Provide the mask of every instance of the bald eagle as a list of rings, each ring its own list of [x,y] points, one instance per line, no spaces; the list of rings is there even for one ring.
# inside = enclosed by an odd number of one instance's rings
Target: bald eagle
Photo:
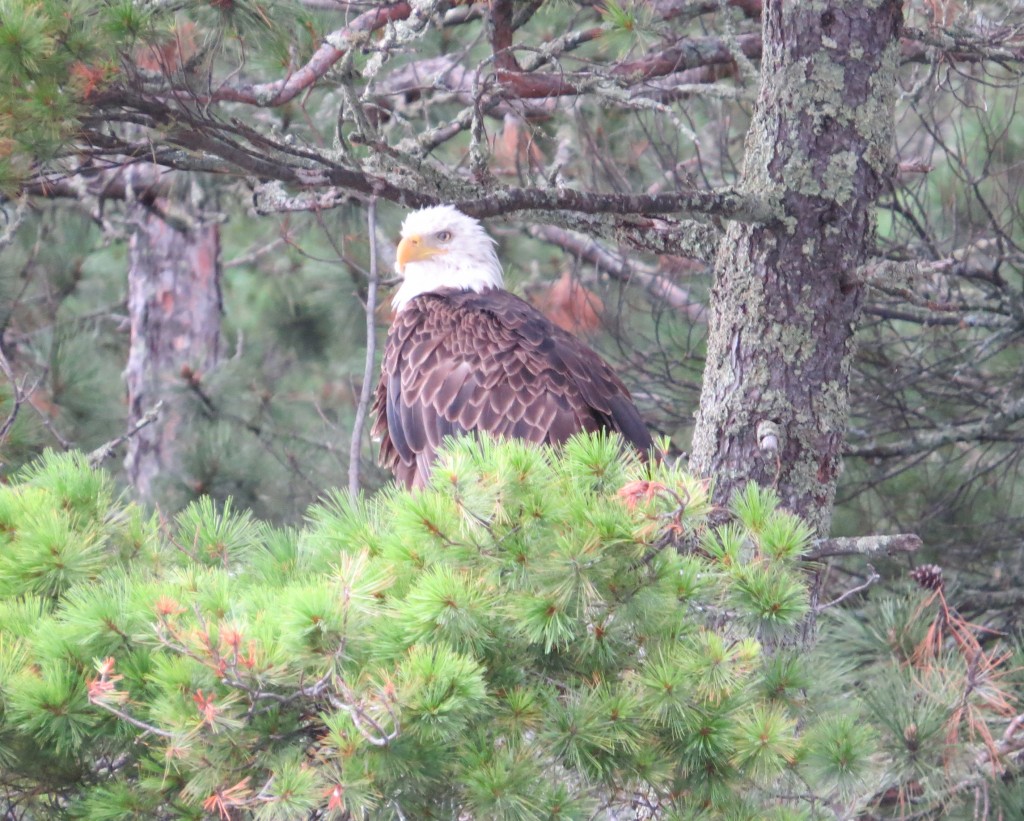
[[[485,432],[497,438],[517,438],[536,443],[560,444],[578,431],[616,430],[643,454],[652,446],[652,439],[624,384],[600,356],[567,331],[560,329],[528,303],[506,291],[494,242],[478,221],[445,204],[410,213],[403,223],[395,267],[404,279],[393,300],[394,320],[389,332],[373,408],[375,415],[373,434],[381,438],[380,461],[407,487],[421,487],[427,483],[436,452],[445,436]]]

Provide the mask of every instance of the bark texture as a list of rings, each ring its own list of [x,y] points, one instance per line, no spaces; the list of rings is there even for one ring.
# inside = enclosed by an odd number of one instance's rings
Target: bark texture
[[[181,394],[218,362],[220,346],[221,305],[218,225],[204,225],[189,219],[166,220],[167,200],[160,198],[151,205],[135,204],[135,228],[130,243],[130,267],[128,277],[128,306],[130,317],[130,348],[126,372],[130,427],[137,422],[161,399],[165,409],[160,424],[147,426],[131,438],[125,462],[128,476],[141,500],[157,502],[157,490],[165,483],[183,480],[176,444],[184,437]]]
[[[891,151],[901,6],[896,0],[847,0],[820,2],[773,0],[764,4],[762,81],[754,118],[747,138],[743,190],[779,205],[783,218],[775,224],[731,223],[717,257],[707,361],[691,463],[701,474],[716,477],[716,500],[722,503],[749,480],[777,488],[785,506],[807,518],[823,536],[829,528],[848,412],[849,374],[863,291],[854,274],[874,243],[873,204],[892,169]]]

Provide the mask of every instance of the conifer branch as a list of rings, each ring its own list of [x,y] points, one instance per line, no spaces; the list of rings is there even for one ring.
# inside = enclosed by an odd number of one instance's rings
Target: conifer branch
[[[110,704],[98,699],[90,697],[90,703],[104,710],[131,725],[146,732],[168,739],[175,737],[173,733],[161,729],[138,719],[128,713],[117,708]]]
[[[89,680],[87,687],[88,702],[110,713],[133,726],[161,737],[172,738],[173,734],[137,719],[128,713],[112,705],[111,700],[122,703],[128,699],[128,694],[117,690],[117,683],[122,680],[123,676],[114,672],[115,666],[115,659],[111,656],[96,663],[96,668],[99,674],[97,678]]]
[[[371,746],[384,747],[399,737],[400,731],[397,715],[389,704],[384,706],[394,725],[394,729],[390,731],[385,730],[378,721],[357,704],[354,695],[339,678],[337,684],[342,693],[344,700],[329,694],[328,698],[332,706],[343,711],[348,714],[359,733]]]

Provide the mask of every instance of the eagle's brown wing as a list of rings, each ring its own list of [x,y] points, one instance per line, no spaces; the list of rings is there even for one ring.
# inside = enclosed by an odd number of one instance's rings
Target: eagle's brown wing
[[[652,445],[651,437],[623,383],[594,351],[550,322],[532,306],[506,291],[497,289],[480,293],[445,290],[419,296],[398,313],[389,334],[374,404],[376,419],[373,434],[382,436],[380,461],[408,486],[422,486],[428,478],[435,453],[445,436],[483,430],[497,437],[521,438],[535,443],[560,444],[579,430],[616,430],[643,453]]]

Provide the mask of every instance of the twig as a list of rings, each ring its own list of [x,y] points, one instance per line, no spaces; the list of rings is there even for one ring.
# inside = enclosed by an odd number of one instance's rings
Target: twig
[[[140,720],[121,710],[101,700],[95,699],[89,699],[92,704],[110,713],[124,721],[138,728],[161,737],[168,738],[174,738],[174,734],[156,727]]]
[[[36,406],[32,401],[31,397],[42,378],[26,391],[24,382],[19,385],[14,374],[13,369],[2,350],[0,350],[0,370],[11,383],[13,394],[13,408],[8,417],[0,427],[0,442],[4,441],[15,421],[22,405],[26,403],[35,411],[42,425],[57,441],[64,450],[70,450],[74,445],[58,432],[44,410]]]
[[[847,453],[861,457],[877,458],[905,456],[932,451],[949,444],[978,441],[998,435],[1024,417],[1024,395],[1004,404],[982,418],[974,421],[918,431],[903,431],[897,440],[886,442],[871,440],[858,447],[850,449]]]
[[[1024,729],[1024,712],[1013,718],[1004,732],[1000,745],[1006,751],[1015,751],[1024,747],[1024,737],[1015,741],[1014,737],[1020,730]]]
[[[73,443],[62,435],[56,428],[50,418],[44,410],[36,406],[29,397],[29,404],[37,414],[42,425],[59,444],[63,450],[68,451],[74,447]]]
[[[6,247],[12,242],[17,231],[23,221],[25,216],[28,211],[28,195],[23,191],[16,204],[13,216],[6,219],[6,225],[0,237],[0,250]],[[5,217],[8,215],[5,208],[3,212]]]
[[[161,399],[155,406],[148,411],[124,433],[93,450],[88,456],[88,460],[90,467],[96,468],[113,455],[115,449],[136,434],[143,428],[157,421],[165,403]]]
[[[379,280],[376,247],[376,221],[375,198],[371,198],[368,205],[368,224],[370,255],[368,284],[365,310],[367,339],[363,378],[351,438],[349,460],[349,494],[353,502],[358,497],[360,486],[360,453],[365,422],[370,399],[375,360],[376,314],[377,291]]]
[[[356,728],[367,742],[378,747],[386,747],[401,734],[398,719],[390,704],[385,704],[385,709],[395,727],[389,732],[368,712],[358,704],[355,695],[339,677],[335,682],[342,699],[328,693],[328,699],[331,705],[346,712],[352,720]]]
[[[822,605],[818,605],[813,609],[816,615],[829,608],[838,605],[848,598],[867,589],[881,578],[872,565],[868,564],[870,574],[865,582],[847,591],[832,601]]]
[[[12,368],[2,349],[0,349],[0,369],[9,381],[11,385],[13,407],[8,417],[0,428],[0,444],[6,439],[18,415],[21,405],[25,398],[23,387],[18,384]]]
[[[234,258],[223,263],[222,268],[226,269],[244,266],[256,261],[274,250],[286,241],[283,236],[278,236],[269,242],[249,252]]]
[[[591,238],[567,231],[551,224],[533,226],[530,230],[532,236],[555,245],[575,255],[607,273],[613,278],[623,282],[636,281],[643,287],[656,303],[663,303],[682,314],[695,323],[707,323],[707,309],[684,289],[676,285],[668,278],[628,261]]]

